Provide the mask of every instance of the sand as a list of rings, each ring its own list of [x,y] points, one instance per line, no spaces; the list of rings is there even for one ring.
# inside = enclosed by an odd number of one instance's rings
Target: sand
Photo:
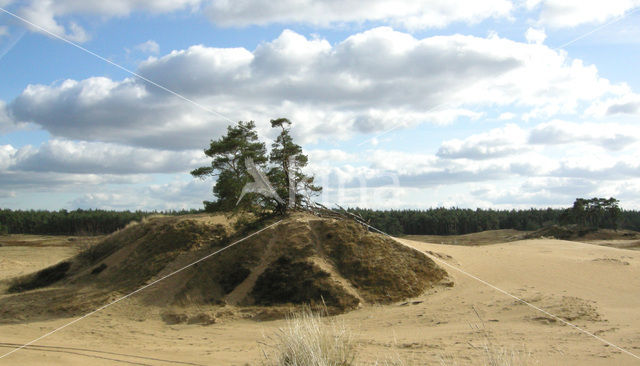
[[[440,364],[441,359],[450,365],[483,364],[483,344],[489,340],[492,349],[507,351],[523,361],[519,364],[608,365],[636,365],[639,360],[553,319],[459,272],[445,266],[456,286],[440,287],[415,298],[389,305],[368,305],[338,317],[352,332],[357,345],[358,364],[373,364],[388,357],[400,357],[412,364]],[[567,241],[540,239],[471,247],[425,243],[399,239],[404,243],[476,276],[564,319],[635,354],[640,355],[640,252],[636,251]],[[37,342],[38,348],[21,350],[0,360],[0,365],[111,365],[122,364],[151,365],[260,365],[261,351],[269,342],[268,337],[285,324],[282,320],[261,322],[243,319],[240,309],[229,308],[229,317],[220,316],[215,324],[205,326],[194,324],[167,325],[158,315],[164,310],[149,306],[143,307],[132,297]],[[74,254],[51,249],[45,256],[41,248],[19,247],[0,247],[0,274],[4,278],[17,273],[25,266],[32,270],[44,267]],[[10,351],[10,344],[23,344],[73,319],[52,319],[45,321],[0,325],[0,351]]]

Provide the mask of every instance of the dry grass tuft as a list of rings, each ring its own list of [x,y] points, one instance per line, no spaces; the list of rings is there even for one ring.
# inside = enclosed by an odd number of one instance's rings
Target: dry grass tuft
[[[343,323],[334,318],[326,317],[326,309],[320,314],[313,312],[309,307],[305,307],[301,312],[292,314],[287,318],[286,325],[278,330],[274,336],[266,337],[266,342],[261,343],[267,348],[263,348],[263,366],[355,366],[359,364],[355,362],[357,354],[355,343],[350,332]],[[482,354],[469,361],[469,357],[441,356],[439,364],[443,366],[473,365],[492,366],[525,366],[538,364],[529,352],[501,347],[493,341],[489,331],[484,324],[476,311],[476,313],[483,326],[471,325],[474,333],[481,338],[479,345],[469,344]],[[374,366],[401,366],[424,365],[424,362],[417,363],[408,360],[397,352],[391,352],[382,359],[375,361]]]
[[[268,349],[263,349],[264,360],[263,365],[268,366],[349,366],[354,365],[355,349],[351,336],[345,325],[334,318],[323,317],[317,313],[312,312],[308,307],[303,310],[288,317],[286,326],[282,328],[272,337],[267,338],[267,342],[263,343]]]

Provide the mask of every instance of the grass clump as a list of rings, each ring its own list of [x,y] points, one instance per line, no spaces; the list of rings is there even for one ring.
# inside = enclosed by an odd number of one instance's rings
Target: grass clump
[[[266,338],[264,345],[262,366],[351,366],[364,365],[363,361],[356,361],[358,354],[355,340],[350,331],[343,322],[328,316],[326,307],[320,313],[312,311],[311,307],[306,307],[300,312],[291,314],[286,319],[286,325],[278,329],[274,335]],[[472,325],[474,336],[480,336],[480,345],[469,344],[479,353],[472,356],[457,357],[450,355],[441,355],[439,361],[416,361],[410,360],[396,352],[389,350],[385,357],[376,359],[372,365],[379,366],[398,366],[431,365],[451,366],[468,365],[497,366],[516,366],[535,365],[539,364],[528,351],[502,347],[494,342],[489,331],[482,322],[482,326]]]
[[[353,366],[355,357],[355,346],[350,333],[342,322],[324,317],[308,308],[288,317],[286,326],[282,328],[265,344],[269,349],[263,349],[264,366]]]

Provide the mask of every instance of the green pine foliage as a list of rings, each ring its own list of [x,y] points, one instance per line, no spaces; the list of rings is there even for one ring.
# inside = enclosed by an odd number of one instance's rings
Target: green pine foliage
[[[205,178],[211,176],[217,178],[213,188],[214,201],[205,201],[205,211],[241,211],[286,213],[291,189],[296,200],[294,206],[298,207],[304,203],[308,196],[319,192],[321,187],[313,185],[314,177],[303,174],[302,169],[307,165],[308,157],[302,153],[302,147],[294,142],[290,132],[291,122],[285,118],[271,120],[271,127],[281,129],[268,157],[265,144],[259,141],[254,122],[240,122],[235,126],[228,126],[226,135],[216,140],[211,140],[210,147],[203,152],[212,159],[210,165],[193,170],[191,174],[196,177]],[[245,164],[247,158],[252,159],[258,169],[265,172],[271,184],[282,201],[254,193],[247,194],[238,202],[244,185],[252,181]],[[291,177],[293,184],[289,184]]]
[[[245,165],[245,159],[251,158],[259,169],[263,169],[268,160],[266,154],[266,147],[264,143],[260,142],[253,121],[245,122],[240,121],[236,126],[228,126],[227,134],[216,140],[211,140],[209,148],[204,150],[205,155],[212,158],[211,164],[191,171],[192,176],[202,178],[212,176],[216,178],[216,182],[213,187],[213,194],[216,200],[204,202],[206,211],[231,211],[236,209],[236,204],[243,187],[251,179]],[[258,204],[261,197],[254,194],[250,194],[239,203],[237,209],[246,209]]]
[[[575,200],[572,208],[567,210],[563,213],[562,221],[567,223],[574,224],[587,228],[597,229],[602,228],[617,229],[622,215],[622,211],[619,207],[619,200],[612,198],[607,199],[603,198],[595,198],[589,199],[579,198]]]
[[[281,118],[270,121],[272,128],[280,128],[281,131],[273,144],[269,159],[272,167],[269,171],[268,176],[270,180],[275,187],[278,194],[287,202],[292,194],[295,199],[295,208],[309,203],[310,197],[319,193],[322,189],[322,187],[314,185],[314,177],[305,175],[302,170],[308,164],[308,157],[303,154],[302,147],[294,142],[290,132],[290,128],[291,122],[285,118]],[[285,212],[287,207],[279,202],[275,208],[277,212]],[[294,182],[293,187],[289,184],[290,179]]]

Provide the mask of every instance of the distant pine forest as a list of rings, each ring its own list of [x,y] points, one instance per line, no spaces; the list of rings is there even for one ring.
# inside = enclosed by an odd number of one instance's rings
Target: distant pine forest
[[[572,208],[563,209],[548,209],[506,210],[450,208],[435,208],[423,210],[376,210],[351,207],[348,211],[361,217],[371,225],[391,235],[459,235],[489,230],[510,229],[529,231],[552,225],[577,225],[596,229],[600,228],[621,229],[640,231],[640,211],[619,209],[617,199],[577,199]],[[132,221],[139,221],[148,216],[157,214],[178,215],[200,213],[204,210],[151,212],[147,211],[68,210],[52,211],[18,210],[2,209],[0,213],[0,234],[78,235],[97,235],[108,234],[124,227]]]
[[[80,209],[71,211],[64,210],[54,211],[32,210],[19,210],[1,209],[0,214],[0,234],[26,234],[49,235],[84,235],[89,236],[109,234],[123,228],[133,221],[139,221],[148,216],[157,214],[178,215],[198,213],[202,210],[178,211],[133,211],[84,210]]]
[[[572,225],[580,223],[566,217],[566,209],[550,209],[504,210],[448,208],[435,208],[426,210],[393,210],[349,209],[349,211],[362,217],[371,225],[391,235],[460,235],[489,230],[508,229],[527,231],[534,231],[546,226],[555,225]],[[588,227],[601,228],[622,229],[640,231],[640,211],[626,210],[621,210],[616,224],[584,225]]]

